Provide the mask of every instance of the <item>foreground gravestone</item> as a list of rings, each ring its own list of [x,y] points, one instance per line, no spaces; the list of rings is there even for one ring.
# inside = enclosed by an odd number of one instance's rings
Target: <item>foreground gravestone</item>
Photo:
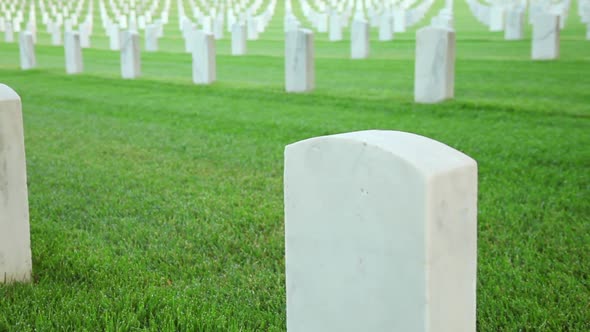
[[[64,49],[65,47],[65,56],[66,72],[69,74],[74,74],[81,73],[83,70],[82,51],[80,37],[79,33],[74,31],[66,31],[65,34]]]
[[[522,40],[524,37],[524,12],[518,9],[514,9],[506,12],[506,17],[504,35],[505,40]]]
[[[0,176],[0,283],[25,282],[30,280],[32,268],[30,240],[28,202],[25,153],[22,113],[20,97],[8,86],[0,83],[0,161],[2,168]]]
[[[477,165],[474,160],[444,144],[418,135],[392,131],[364,131],[313,138],[288,145],[285,150],[284,188],[286,260],[287,332],[400,331],[425,332],[474,332],[476,328],[477,201]]]
[[[532,60],[548,60],[557,59],[559,56],[559,38],[560,34],[559,23],[559,16],[551,14],[541,13],[536,16],[533,25],[532,50]]]
[[[435,103],[454,97],[454,77],[455,55],[455,31],[447,29],[432,27],[426,27],[417,31],[416,38],[415,80],[414,91],[415,101],[421,103]]]
[[[122,34],[121,47],[121,68],[122,78],[127,79],[131,79],[139,77],[141,73],[140,57],[139,36],[137,32],[128,30]]]
[[[210,84],[216,80],[216,56],[214,35],[203,31],[197,30],[194,35],[195,44],[192,55],[193,63],[193,82],[196,84]]]
[[[20,59],[21,69],[26,70],[31,69],[36,67],[36,59],[34,47],[33,37],[31,33],[27,31],[21,31],[19,34],[19,43]]]
[[[302,29],[289,31],[286,33],[285,52],[285,84],[287,92],[305,92],[313,90],[315,83],[314,48],[313,34],[310,30]]]
[[[232,27],[232,39],[231,43],[232,49],[232,55],[242,55],[246,54],[247,40],[246,25],[239,23],[234,23]]]
[[[369,57],[369,37],[370,35],[368,22],[364,20],[355,20],[352,22],[351,33],[351,59],[363,59]]]

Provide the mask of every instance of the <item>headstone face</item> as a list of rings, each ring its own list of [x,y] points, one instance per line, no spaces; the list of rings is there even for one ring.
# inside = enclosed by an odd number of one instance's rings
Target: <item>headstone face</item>
[[[51,40],[51,44],[55,46],[63,45],[62,44],[62,39],[61,26],[55,23],[54,23],[50,25]]]
[[[415,81],[414,91],[415,101],[419,103],[435,103],[454,97],[454,77],[455,55],[455,33],[453,30],[431,27],[426,27],[417,31],[416,38]]]
[[[285,84],[287,92],[305,92],[313,90],[315,82],[314,47],[313,33],[309,30],[303,29],[291,31],[286,33],[285,52]]]
[[[247,24],[247,39],[250,40],[258,40],[259,36],[258,29],[258,20],[254,17],[250,17],[246,20]]]
[[[406,30],[406,11],[402,9],[397,9],[393,11],[393,20],[394,32],[405,32]]]
[[[524,37],[524,12],[520,10],[515,9],[507,12],[506,17],[506,22],[504,33],[505,31],[505,40],[522,40]]]
[[[0,224],[0,283],[23,282],[30,281],[32,268],[30,240],[28,202],[25,151],[22,114],[20,97],[10,87],[0,83],[0,161],[3,166],[2,172],[0,172]]]
[[[5,42],[10,43],[14,42],[14,33],[12,23],[8,22],[5,25]]]
[[[33,39],[33,37],[31,33],[27,31],[21,31],[19,34],[19,43],[20,57],[21,69],[26,70],[31,69],[36,67],[36,60]]]
[[[317,16],[317,26],[318,32],[323,33],[328,32],[328,17],[326,13],[319,13]]]
[[[587,23],[587,27],[586,38],[588,40],[590,40],[590,22],[588,25]]]
[[[117,24],[113,24],[110,26],[109,35],[109,46],[111,50],[119,51],[121,48],[122,32]]]
[[[79,33],[75,31],[69,31],[65,33],[65,43],[64,41],[65,54],[66,72],[69,74],[73,74],[82,73],[83,69],[82,52],[80,37]]]
[[[154,52],[158,50],[158,29],[157,25],[153,24],[151,24],[146,26],[145,33],[145,47],[146,51],[150,52]]]
[[[190,53],[192,54],[194,50],[196,41],[196,37],[197,29],[195,25],[191,23],[190,27],[185,27],[183,31],[184,36],[185,40],[185,52]]]
[[[491,7],[490,16],[490,31],[495,32],[502,31],[504,27],[504,20],[505,12],[503,7],[497,6],[493,6]]]
[[[216,80],[216,55],[214,35],[205,33],[202,31],[196,31],[195,36],[195,46],[193,52],[193,82],[196,84],[210,84]]]
[[[533,26],[532,49],[532,60],[546,60],[557,59],[559,56],[559,38],[560,34],[559,23],[559,16],[551,14],[538,14],[535,19]]]
[[[79,32],[80,44],[82,48],[89,48],[90,46],[90,35],[89,26],[85,23],[79,25]]]
[[[392,20],[391,16],[387,13],[383,13],[380,17],[379,24],[379,40],[382,41],[391,41],[393,38],[393,33]]]
[[[369,57],[369,23],[365,20],[356,20],[352,22],[351,33],[351,59],[363,59]]]
[[[342,32],[342,23],[340,14],[336,12],[330,15],[329,34],[329,40],[332,41],[340,41],[343,39]]]
[[[391,131],[363,131],[313,138],[288,145],[285,150],[284,187],[286,262],[287,328],[288,332],[397,331],[430,332],[476,331],[477,201],[477,164],[473,159],[439,142],[413,134]]]
[[[235,23],[232,28],[232,55],[245,55],[247,48],[247,41],[246,26],[243,24]]]
[[[140,54],[139,40],[139,36],[137,32],[133,31],[126,31],[122,34],[121,49],[121,68],[122,78],[127,79],[131,79],[139,77],[141,73]]]

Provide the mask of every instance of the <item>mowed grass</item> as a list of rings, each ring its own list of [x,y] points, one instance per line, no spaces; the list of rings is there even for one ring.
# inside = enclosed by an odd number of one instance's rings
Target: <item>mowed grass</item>
[[[304,96],[283,93],[282,3],[262,40],[249,43],[250,56],[230,57],[228,40],[218,42],[218,82],[208,87],[192,85],[190,55],[184,54],[173,23],[161,44],[170,45],[165,52],[142,54],[143,78],[132,81],[120,80],[118,53],[105,50],[106,39],[92,39],[99,49],[84,50],[85,75],[65,76],[62,47],[37,45],[39,70],[19,71],[17,45],[0,43],[0,78],[20,94],[24,112],[34,283],[0,286],[0,331],[136,331],[285,331],[285,312],[283,216],[283,148],[287,144],[310,137],[366,129],[386,129],[413,132],[444,142],[479,161],[478,263],[477,316],[479,331],[590,331],[590,46],[573,8],[561,41],[561,59],[553,62],[530,62],[530,40],[508,43],[476,22],[462,1],[456,3],[457,46],[456,99],[436,105],[413,104],[414,29],[389,43],[372,42],[372,58],[360,61],[348,60],[348,42],[328,43],[325,35],[316,35],[317,90]]]

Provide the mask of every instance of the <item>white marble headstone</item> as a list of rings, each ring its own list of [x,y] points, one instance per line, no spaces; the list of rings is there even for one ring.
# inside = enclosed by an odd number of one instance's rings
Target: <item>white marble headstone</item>
[[[14,42],[14,34],[13,27],[12,23],[8,22],[6,22],[5,27],[5,42],[10,43]]]
[[[247,40],[246,25],[236,22],[232,28],[232,43],[231,41],[232,49],[232,55],[245,55],[247,48]]]
[[[503,7],[495,5],[491,7],[490,14],[490,23],[489,25],[490,31],[495,32],[502,31],[504,27],[505,10]]]
[[[559,16],[551,14],[543,13],[536,15],[533,25],[532,50],[532,60],[546,60],[557,59],[559,56],[560,35],[559,22]]]
[[[357,332],[361,331],[472,332],[476,331],[477,203],[477,164],[473,159],[446,145],[425,137],[404,132],[372,130],[312,138],[289,145],[285,148],[284,189],[286,262],[287,332]]]
[[[363,59],[369,57],[369,23],[365,20],[355,20],[352,22],[351,33],[351,59]]]
[[[505,28],[504,33],[505,31],[505,40],[522,40],[524,37],[524,12],[518,9],[508,10],[506,14]]]
[[[329,40],[332,41],[341,41],[343,38],[341,17],[339,13],[335,12],[330,15],[329,30]]]
[[[193,82],[196,84],[210,84],[216,80],[216,55],[214,35],[197,30],[194,35],[195,40],[195,44],[192,56],[193,62]]]
[[[36,67],[36,59],[34,45],[33,41],[33,37],[31,33],[27,31],[21,31],[19,34],[19,41],[20,59],[21,69],[26,70],[31,69]]]
[[[114,50],[117,51],[121,50],[121,44],[122,36],[123,32],[122,32],[117,24],[113,24],[110,26],[109,33],[109,46],[110,50]]]
[[[290,31],[286,33],[285,50],[285,84],[287,92],[305,92],[313,90],[315,84],[314,43],[313,35],[312,31],[304,29]]]
[[[146,26],[145,31],[145,47],[146,51],[151,52],[159,51],[158,50],[158,26],[155,24],[150,24]]]
[[[32,263],[31,255],[27,185],[25,150],[22,111],[20,98],[14,90],[4,84],[0,84],[0,162],[3,166],[0,176],[0,283],[23,282],[31,281]]]
[[[384,13],[380,15],[379,24],[379,40],[382,41],[389,41],[393,39],[393,33],[392,18],[388,13]]]
[[[133,79],[139,77],[141,73],[140,55],[139,36],[137,32],[127,30],[122,33],[121,48],[121,70],[122,78],[127,79]]]
[[[455,31],[447,29],[432,27],[426,27],[417,31],[416,35],[415,74],[414,96],[417,103],[435,103],[454,97],[454,77],[455,55]]]
[[[79,32],[74,31],[66,31],[65,34],[64,46],[65,50],[65,58],[66,72],[69,74],[74,74],[81,73],[83,70],[82,51]]]

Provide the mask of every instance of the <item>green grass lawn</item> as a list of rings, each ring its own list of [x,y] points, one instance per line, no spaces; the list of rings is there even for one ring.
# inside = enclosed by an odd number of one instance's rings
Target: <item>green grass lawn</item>
[[[37,53],[39,69],[28,71],[18,69],[18,45],[0,42],[0,81],[14,88],[22,98],[24,112],[34,283],[0,286],[0,331],[135,331],[285,331],[285,295],[282,173],[284,145],[310,137],[366,129],[386,129],[412,132],[444,142],[479,161],[479,181],[477,318],[479,331],[590,331],[590,45],[573,3],[566,29],[562,31],[560,60],[547,62],[530,61],[530,27],[525,41],[508,42],[475,21],[463,1],[456,1],[457,52],[455,100],[433,105],[413,104],[414,30],[396,36],[395,42],[372,42],[370,60],[349,60],[349,41],[328,43],[326,34],[316,34],[316,91],[306,95],[284,94],[283,70],[282,1],[268,31],[257,41],[248,43],[249,56],[231,57],[229,39],[217,42],[218,83],[205,87],[192,85],[190,55],[185,54],[174,22],[170,24],[161,43],[167,51],[142,55],[142,80],[120,80],[119,54],[108,50],[106,37],[93,38],[94,49],[84,50],[85,75],[65,76],[63,49],[46,45],[50,36],[41,33]],[[102,34],[97,20],[94,34]]]

